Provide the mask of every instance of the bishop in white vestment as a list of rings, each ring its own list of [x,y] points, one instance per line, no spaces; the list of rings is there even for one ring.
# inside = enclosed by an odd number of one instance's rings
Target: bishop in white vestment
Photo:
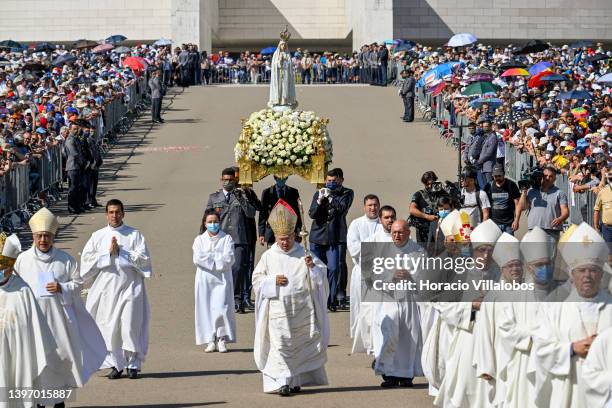
[[[123,370],[127,368],[129,378],[137,378],[148,351],[150,310],[144,279],[152,276],[151,261],[145,239],[139,231],[123,223],[124,211],[121,201],[112,199],[108,202],[106,208],[107,226],[93,233],[82,252],[81,261],[81,277],[85,280],[95,279],[88,293],[86,307],[99,326],[106,345],[106,358],[101,368],[112,368],[108,378],[115,379],[120,378]]]
[[[104,342],[99,329],[85,308],[81,295],[82,282],[80,278],[76,261],[67,253],[55,247],[53,241],[59,225],[56,217],[47,208],[42,208],[30,219],[29,223],[33,236],[34,245],[18,257],[14,267],[15,271],[32,289],[60,350],[60,357],[71,361],[75,386],[82,387],[89,380],[90,376],[98,370],[104,359],[105,353]]]
[[[572,281],[569,297],[564,302],[542,303],[538,317],[539,328],[534,337],[534,353],[537,368],[541,371],[536,383],[536,406],[541,407],[580,408],[591,408],[586,401],[584,386],[581,380],[584,363],[596,336],[612,326],[612,296],[601,285],[605,265],[608,260],[608,247],[599,233],[587,224],[583,223],[576,227],[566,241],[560,253],[568,266]]]
[[[411,293],[399,290],[388,294],[389,298],[382,302],[372,324],[372,332],[375,361],[374,370],[377,375],[382,375],[383,379],[382,387],[412,387],[413,378],[424,374],[421,365],[422,340],[418,306]],[[410,239],[410,230],[405,220],[398,220],[393,223],[391,229],[393,244],[388,244],[393,253],[397,255],[407,255],[415,258],[424,255],[423,249],[415,242]],[[410,271],[399,270],[394,272],[393,281],[410,280]]]
[[[0,408],[36,407],[36,404],[61,406],[62,399],[41,399],[29,398],[10,399],[9,391],[25,390],[50,391],[54,390],[68,391],[75,386],[71,370],[72,365],[70,360],[61,360],[58,354],[57,345],[45,318],[29,286],[17,275],[12,272],[14,263],[21,250],[21,245],[16,235],[7,236],[0,233]]]
[[[236,339],[236,330],[234,304],[234,294],[232,274],[232,266],[234,262],[234,243],[230,235],[220,230],[220,219],[214,208],[205,211],[201,235],[195,238],[193,245],[193,262],[196,267],[195,288],[195,321],[196,345],[209,344],[204,351],[211,352],[217,348],[220,352],[227,352],[225,343],[234,343]]]
[[[297,216],[291,207],[281,199],[271,211],[268,222],[275,234],[276,243],[263,254],[253,273],[253,284],[256,300],[255,318],[256,326],[254,345],[254,354],[256,365],[263,375],[263,383],[264,393],[277,392],[283,397],[300,391],[303,385],[327,385],[327,377],[324,365],[328,359],[326,353],[329,340],[329,323],[327,313],[328,288],[326,267],[320,260],[306,252],[305,248],[295,241],[295,227]]]
[[[350,287],[350,337],[353,338],[356,327],[356,322],[358,317],[361,303],[361,270],[360,266],[361,258],[361,244],[383,227],[378,217],[379,205],[379,199],[374,195],[367,195],[364,199],[364,215],[352,221],[348,228],[347,237],[347,249],[352,259],[353,267],[351,274]]]

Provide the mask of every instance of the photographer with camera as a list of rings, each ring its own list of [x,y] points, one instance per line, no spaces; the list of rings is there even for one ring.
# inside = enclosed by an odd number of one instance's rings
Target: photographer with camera
[[[418,191],[413,194],[409,210],[409,224],[416,229],[418,242],[424,244],[428,242],[431,223],[438,220],[436,203],[441,191],[441,183],[437,182],[438,178],[436,174],[432,171],[427,171],[421,176],[421,181],[425,188]]]
[[[521,180],[518,185],[521,190],[521,196],[519,202],[521,211],[529,210],[528,215],[528,231],[537,226],[543,229],[549,237],[551,245],[557,243],[565,221],[569,216],[568,199],[566,193],[562,191],[554,185],[556,179],[557,171],[553,166],[550,165],[545,167],[541,173],[537,172],[533,172],[528,182]]]
[[[256,214],[256,206],[250,201],[248,196],[243,189],[238,188],[234,167],[223,169],[221,177],[222,189],[214,193],[210,194],[206,209],[214,209],[219,216],[222,230],[231,236],[234,242],[234,262],[232,268],[232,272],[234,287],[235,306],[237,311],[243,313],[245,308],[249,306],[249,300],[250,294],[246,292],[249,285],[249,245],[251,241],[249,237],[249,224]]]
[[[489,218],[490,207],[491,207],[487,194],[479,188],[477,181],[477,171],[472,167],[466,167],[463,171],[461,177],[462,187],[461,192],[460,209],[467,213],[470,217],[470,224],[475,227]]]

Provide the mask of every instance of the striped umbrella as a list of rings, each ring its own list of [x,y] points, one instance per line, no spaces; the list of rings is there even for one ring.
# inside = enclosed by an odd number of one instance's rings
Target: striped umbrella
[[[530,76],[530,73],[526,70],[522,68],[510,68],[503,73],[502,72],[501,77],[524,76]]]

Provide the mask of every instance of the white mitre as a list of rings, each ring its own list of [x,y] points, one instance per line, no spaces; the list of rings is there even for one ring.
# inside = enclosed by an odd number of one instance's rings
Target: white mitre
[[[586,265],[596,265],[602,269],[607,264],[609,252],[607,244],[599,232],[584,222],[575,228],[573,232],[565,241],[560,253],[562,257],[567,264],[570,271],[578,267]]]
[[[548,236],[544,230],[537,226],[525,234],[520,244],[520,248],[525,264],[544,259],[549,261],[551,256],[551,247],[548,240]]]
[[[498,238],[495,248],[492,255],[493,259],[500,268],[512,261],[521,260],[520,251],[520,241],[515,237],[505,232]]]
[[[21,252],[21,244],[16,234],[13,234],[7,237],[3,232],[0,236],[0,268],[9,267],[13,265],[16,259]]]
[[[33,215],[29,221],[29,225],[32,233],[45,232],[51,233],[55,235],[59,227],[59,223],[56,216],[50,211],[44,207],[37,212]]]
[[[470,239],[473,248],[477,248],[484,245],[489,245],[493,246],[502,234],[501,230],[490,218],[480,224],[471,232]]]
[[[458,235],[461,227],[461,221],[460,214],[458,210],[454,210],[444,218],[440,224],[440,229],[444,235],[446,237]]]

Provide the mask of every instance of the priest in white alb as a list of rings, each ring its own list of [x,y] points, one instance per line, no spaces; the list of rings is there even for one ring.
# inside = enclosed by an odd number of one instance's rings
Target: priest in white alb
[[[412,387],[414,377],[423,376],[423,371],[421,365],[422,340],[418,306],[413,296],[409,291],[396,290],[387,293],[373,321],[372,332],[375,361],[374,370],[377,375],[382,375],[383,381],[380,386],[385,388],[402,387]],[[397,220],[392,224],[391,231],[393,243],[388,244],[389,257],[401,256],[416,259],[424,255],[424,249],[410,239],[410,230],[406,220]],[[411,281],[411,275],[418,271],[401,270],[392,270],[392,282]]]
[[[378,301],[362,301],[366,298],[370,300],[371,296],[363,292],[361,287],[359,293],[360,299],[359,312],[354,323],[352,353],[364,353],[369,355],[374,353],[372,334],[371,329],[374,318],[381,305]],[[381,228],[376,228],[373,234],[363,242],[374,243],[392,242],[391,233],[391,227],[396,218],[396,212],[393,207],[386,205],[379,209],[378,214]],[[372,275],[372,271],[365,271],[360,268],[360,285],[365,286],[364,281],[368,279]],[[360,265],[362,261],[361,257],[363,254],[360,253]],[[374,256],[374,254],[368,254],[368,256]],[[351,293],[351,299],[354,297]]]
[[[44,207],[33,215],[29,222],[33,237],[33,244],[31,248],[19,255],[14,266],[15,271],[32,289],[49,326],[60,352],[60,358],[71,360],[74,385],[82,387],[99,368],[104,359],[105,353],[104,342],[99,329],[85,308],[81,295],[82,281],[79,274],[76,260],[64,251],[54,246],[54,241],[59,225],[56,216]]]
[[[353,266],[350,283],[350,337],[353,339],[361,302],[361,270],[360,266],[361,244],[363,242],[382,228],[378,213],[380,205],[378,197],[372,194],[369,194],[364,197],[364,215],[352,221],[348,227],[347,238],[347,249],[353,262]]]
[[[201,234],[195,238],[193,245],[193,262],[196,267],[195,288],[195,328],[197,345],[207,344],[205,351],[209,353],[217,350],[222,353],[227,352],[226,343],[234,343],[236,339],[236,330],[234,306],[234,294],[232,274],[232,266],[234,262],[234,242],[230,235],[220,230],[220,218],[214,209],[206,209],[200,230]]]
[[[326,267],[321,261],[307,252],[303,246],[295,241],[295,227],[298,216],[286,202],[280,199],[270,213],[268,221],[275,235],[275,244],[263,254],[253,273],[253,287],[256,299],[255,319],[256,325],[254,344],[254,356],[257,367],[263,373],[263,388],[266,393],[278,392],[282,396],[287,396],[300,391],[302,386],[315,385],[326,385],[328,381],[325,368],[329,338],[329,323],[327,313],[328,288]]]
[[[586,403],[589,408],[612,408],[612,328],[608,328],[599,334],[591,346],[582,368],[582,376],[581,380],[585,397]]]
[[[563,302],[552,302],[542,303],[538,317],[538,329],[534,335],[534,353],[537,368],[543,373],[537,377],[536,388],[536,403],[537,407],[588,408],[592,407],[586,402],[584,385],[581,380],[584,363],[594,341],[600,333],[612,326],[612,296],[601,286],[603,276],[608,260],[608,246],[598,232],[585,222],[574,229],[559,252],[568,266],[572,283],[568,298]]]
[[[123,370],[127,368],[128,378],[137,379],[148,350],[150,310],[144,278],[150,278],[152,274],[151,260],[144,236],[137,230],[127,225],[123,221],[125,214],[123,204],[120,200],[112,199],[107,202],[106,209],[107,226],[93,233],[82,252],[81,261],[81,277],[87,281],[95,280],[89,290],[86,303],[87,309],[100,328],[106,345],[106,357],[101,368],[111,368],[109,379],[117,379],[122,376]]]

